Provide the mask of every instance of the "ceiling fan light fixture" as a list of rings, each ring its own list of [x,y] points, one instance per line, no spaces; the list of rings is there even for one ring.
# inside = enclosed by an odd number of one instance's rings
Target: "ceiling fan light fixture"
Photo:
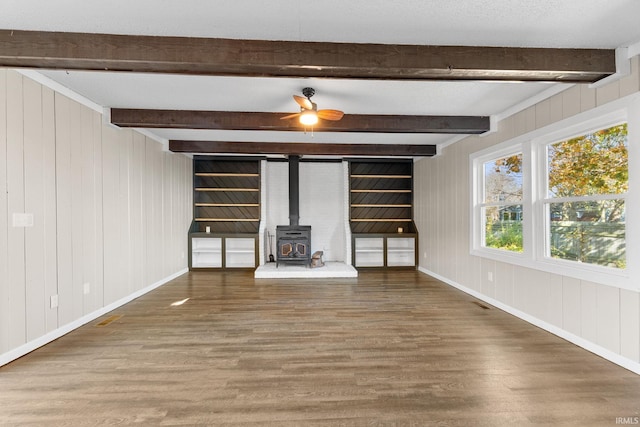
[[[318,116],[314,110],[307,110],[303,112],[300,115],[299,119],[300,123],[306,126],[311,126],[317,124],[318,120]]]

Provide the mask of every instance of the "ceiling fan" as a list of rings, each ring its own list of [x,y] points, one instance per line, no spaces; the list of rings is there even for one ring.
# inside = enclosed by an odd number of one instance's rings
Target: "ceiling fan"
[[[319,119],[336,121],[341,119],[344,114],[342,111],[330,109],[317,110],[317,104],[311,101],[311,97],[315,94],[315,89],[307,87],[302,90],[304,96],[293,95],[294,99],[301,109],[300,113],[297,113],[285,116],[280,119],[284,120],[299,117],[300,123],[306,126],[312,126],[316,124]]]

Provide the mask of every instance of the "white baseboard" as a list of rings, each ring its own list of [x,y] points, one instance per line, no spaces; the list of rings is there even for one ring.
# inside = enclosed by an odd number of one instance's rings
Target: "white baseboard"
[[[114,310],[131,301],[147,293],[188,272],[188,269],[183,269],[157,282],[104,307],[99,309],[80,318],[16,348],[0,355],[0,367],[27,354],[42,346],[47,344],[88,323],[109,312]]]
[[[462,285],[438,274],[430,271],[422,267],[418,267],[420,271],[464,292],[493,306],[564,339],[597,355],[637,374],[640,375],[640,363],[634,361],[574,334],[505,304],[495,299],[489,297],[477,291]]]

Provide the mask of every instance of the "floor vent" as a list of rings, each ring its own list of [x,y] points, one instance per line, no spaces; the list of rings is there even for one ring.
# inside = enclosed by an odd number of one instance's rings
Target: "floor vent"
[[[123,316],[121,315],[113,315],[109,317],[97,324],[96,323],[96,327],[103,327],[108,325],[114,321],[115,321],[121,318]]]
[[[478,306],[483,309],[488,310],[491,308],[477,301],[473,301],[472,303]]]

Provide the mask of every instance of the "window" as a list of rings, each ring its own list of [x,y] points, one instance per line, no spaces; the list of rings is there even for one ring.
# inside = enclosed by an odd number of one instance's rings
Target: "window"
[[[510,155],[490,160],[483,163],[483,200],[481,204],[482,217],[484,233],[482,242],[484,247],[515,252],[523,252],[523,233],[522,224],[523,212],[522,153],[517,153]]]
[[[625,231],[625,196],[628,188],[627,123],[623,123],[592,131],[564,140],[546,144],[546,197],[543,202],[546,219],[545,256],[558,259],[618,268],[626,268]]]
[[[639,287],[631,279],[640,269],[628,261],[640,243],[640,235],[631,231],[633,224],[626,225],[626,219],[640,208],[640,197],[633,192],[634,186],[633,164],[634,142],[640,140],[640,94],[619,100],[479,151],[470,156],[472,183],[471,253],[478,256],[570,277],[634,289]]]

